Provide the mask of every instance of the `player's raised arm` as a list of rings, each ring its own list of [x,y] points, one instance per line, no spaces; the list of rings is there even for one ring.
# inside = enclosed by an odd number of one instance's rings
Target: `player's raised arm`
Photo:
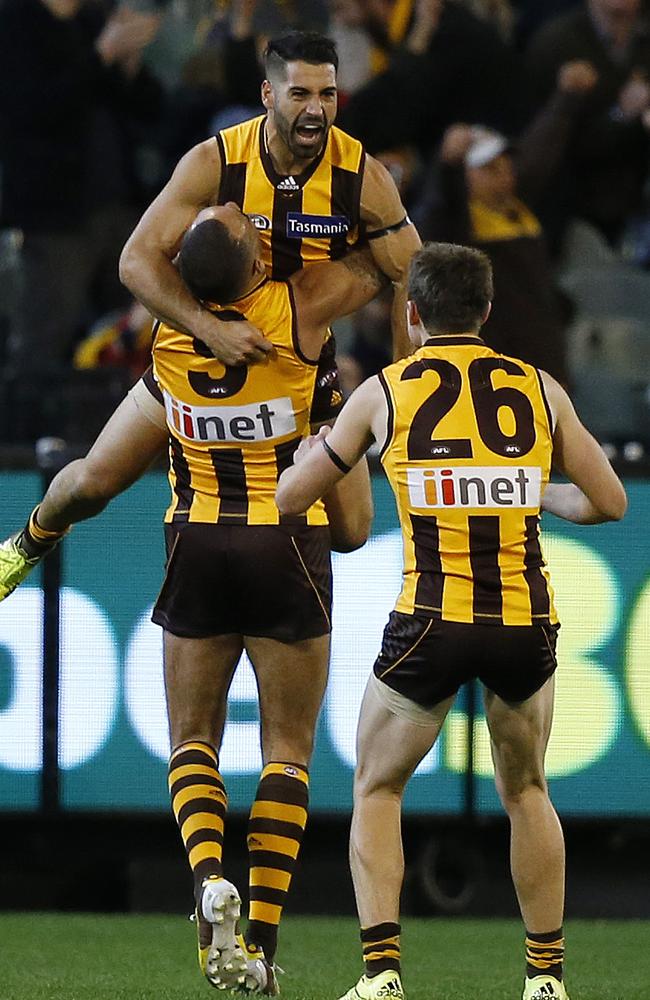
[[[580,524],[594,524],[623,518],[627,507],[627,500],[624,488],[601,447],[580,421],[565,390],[547,373],[542,373],[543,383],[551,409],[555,416],[555,425],[553,441],[553,463],[571,482],[567,484],[548,484],[542,499],[542,509],[564,519]]]
[[[393,340],[393,356],[394,361],[411,353],[412,347],[408,337],[406,322],[407,282],[408,267],[412,256],[421,246],[419,235],[407,214],[394,181],[387,169],[377,159],[367,156],[361,192],[361,216],[366,228],[366,234],[375,262],[393,284],[394,294],[391,320]]]
[[[338,318],[351,314],[374,298],[388,283],[388,279],[377,267],[369,250],[364,248],[350,252],[340,261],[311,265],[294,274],[289,281],[293,289],[298,321],[298,336],[301,348],[306,355],[315,358],[320,351],[328,325]]]
[[[249,363],[262,360],[272,347],[257,330],[246,323],[228,324],[217,319],[196,301],[185,286],[172,262],[178,251],[182,237],[201,209],[216,202],[220,179],[221,161],[217,141],[211,138],[195,146],[181,159],[168,183],[144,214],[125,246],[120,259],[120,278],[133,294],[157,317],[174,328],[197,337],[208,345],[218,359],[227,364]]]
[[[304,440],[298,448],[294,458],[295,465],[283,472],[279,479],[275,502],[282,513],[302,513],[319,498],[327,494],[359,461],[373,442],[380,437],[386,421],[386,403],[378,378],[374,376],[361,385],[349,398],[338,417],[334,428],[323,427],[317,434]]]
[[[350,314],[369,301],[389,282],[377,267],[368,248],[350,252],[341,261],[310,265],[294,275],[291,280],[296,305],[298,337],[302,351],[309,357],[316,357],[321,348],[328,324],[340,316]],[[340,479],[323,496],[330,526],[332,548],[336,551],[354,551],[366,542],[370,529],[373,513],[372,495],[367,463],[359,461],[351,472]]]

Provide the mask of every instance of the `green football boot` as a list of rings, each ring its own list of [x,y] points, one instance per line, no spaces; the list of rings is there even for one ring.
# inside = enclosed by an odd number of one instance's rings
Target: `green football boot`
[[[4,600],[18,587],[41,560],[43,555],[29,557],[19,543],[21,531],[0,543],[0,601]]]

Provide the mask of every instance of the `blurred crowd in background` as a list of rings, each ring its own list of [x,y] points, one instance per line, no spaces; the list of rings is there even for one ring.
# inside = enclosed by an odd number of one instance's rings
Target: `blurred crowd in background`
[[[261,53],[268,38],[294,28],[322,30],[335,39],[340,54],[338,125],[361,140],[389,168],[423,240],[466,242],[488,251],[495,270],[495,304],[484,334],[492,347],[547,369],[570,389],[583,418],[602,441],[634,460],[650,449],[650,12],[643,0],[0,0],[0,444],[25,445],[48,433],[80,441],[91,440],[126,389],[148,364],[152,320],[119,283],[116,263],[127,236],[186,149],[220,129],[260,113]],[[390,361],[389,295],[375,301],[336,330],[345,392]]]

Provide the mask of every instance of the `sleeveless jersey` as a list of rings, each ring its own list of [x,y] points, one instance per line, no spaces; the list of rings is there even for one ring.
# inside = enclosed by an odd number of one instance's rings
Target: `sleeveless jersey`
[[[395,610],[455,622],[515,625],[557,622],[549,578],[539,541],[540,497],[549,478],[552,452],[552,421],[538,370],[519,360],[496,354],[474,336],[452,335],[432,338],[413,355],[386,368],[378,375],[388,402],[389,420],[387,437],[381,459],[396,498],[404,548],[403,586]]]
[[[275,347],[267,363],[249,366],[226,366],[215,359],[202,341],[158,323],[153,348],[154,373],[163,395],[170,437],[170,482],[173,500],[165,515],[165,521],[234,524],[328,524],[322,501],[311,507],[304,516],[280,515],[274,500],[279,474],[293,462],[293,455],[302,437],[309,433],[309,415],[318,363],[303,357],[298,344],[292,292],[288,284],[265,280],[250,293],[224,311],[214,310],[223,319],[246,319],[262,331]]]
[[[308,262],[340,259],[359,236],[360,199],[365,157],[362,144],[335,127],[330,128],[326,144],[320,155],[298,176],[285,176],[277,174],[266,146],[264,125],[266,118],[261,116],[217,133],[222,165],[218,203],[233,201],[250,217],[259,232],[264,261],[271,278],[285,280]]]

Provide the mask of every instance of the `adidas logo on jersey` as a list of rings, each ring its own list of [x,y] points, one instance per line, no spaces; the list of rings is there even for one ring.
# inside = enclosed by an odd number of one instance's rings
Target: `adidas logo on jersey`
[[[176,399],[164,390],[164,399],[168,426],[173,434],[190,441],[205,442],[250,442],[274,440],[296,432],[296,421],[291,399],[286,397],[236,406],[192,406]]]
[[[300,190],[300,186],[291,175],[278,182],[276,189],[283,192],[294,192]]]
[[[501,509],[505,507],[538,509],[541,501],[541,469],[537,467],[468,467],[428,468],[407,468],[407,482],[410,502],[413,507],[421,509],[442,508],[460,508]]]

